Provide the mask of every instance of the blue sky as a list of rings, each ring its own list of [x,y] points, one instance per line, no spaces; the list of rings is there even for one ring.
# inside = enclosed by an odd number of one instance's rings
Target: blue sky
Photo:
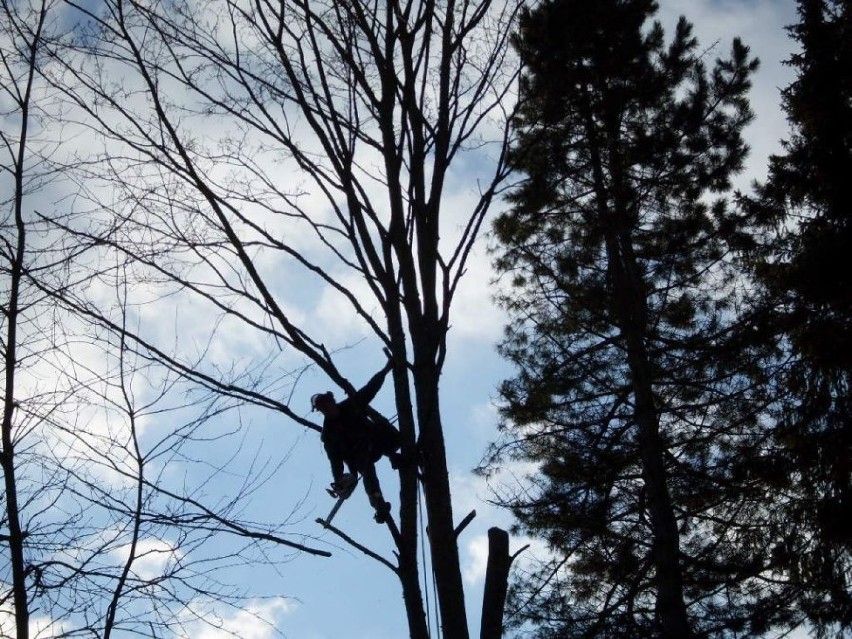
[[[199,488],[211,496],[233,491],[251,463],[267,464],[266,481],[245,505],[245,517],[259,521],[287,520],[290,535],[304,536],[305,544],[333,551],[331,559],[301,555],[273,547],[263,548],[268,563],[245,567],[237,560],[224,574],[247,593],[251,603],[246,610],[216,608],[222,622],[222,631],[197,626],[192,639],[220,639],[236,631],[251,639],[270,639],[278,634],[294,639],[394,639],[408,634],[397,578],[377,562],[346,546],[313,521],[325,516],[334,501],[324,492],[331,476],[317,434],[270,410],[248,409],[229,414],[212,428],[239,432],[225,450],[211,442],[198,444],[197,450],[222,467],[211,484]],[[475,508],[478,515],[460,539],[472,636],[477,636],[484,564],[483,553],[486,530],[493,525],[510,526],[509,516],[488,506],[489,486],[471,473],[494,435],[497,421],[493,403],[497,384],[512,373],[494,351],[504,320],[491,303],[492,280],[485,236],[476,245],[454,307],[446,365],[440,386],[456,520]],[[756,119],[746,134],[753,151],[749,168],[737,184],[742,188],[765,175],[766,158],[788,131],[779,106],[779,90],[790,82],[790,70],[781,64],[794,47],[783,28],[796,20],[793,1],[661,0],[660,18],[668,28],[683,13],[693,22],[702,46],[716,44],[711,57],[726,55],[732,37],[740,36],[762,62],[751,97]],[[380,349],[359,322],[350,320],[336,299],[320,289],[306,289],[286,271],[277,271],[277,284],[290,309],[317,331],[329,349],[344,349],[334,361],[354,384],[364,383],[383,361]],[[374,524],[364,493],[360,488],[338,513],[335,523],[349,535],[389,558],[392,550],[385,528]],[[139,320],[156,326],[161,336],[167,336],[176,317],[202,343],[213,330],[209,319],[193,314],[191,304],[177,296],[170,305],[140,310]],[[248,364],[265,356],[270,345],[226,324],[218,329],[212,354],[223,362],[234,356]],[[294,387],[282,383],[280,393],[292,393],[290,409],[318,422],[317,414],[310,415],[309,396],[333,387],[319,371],[308,370]],[[460,164],[444,200],[444,213],[451,218],[454,207],[461,209],[476,197],[476,184],[468,178],[478,167]],[[387,499],[398,506],[396,480],[384,460],[378,468]],[[168,553],[168,539],[147,541],[164,552],[149,555],[138,570],[155,569]],[[373,404],[387,415],[393,414],[389,383]],[[206,475],[181,467],[168,470],[178,478],[183,471],[190,482]],[[202,549],[205,554],[229,547],[227,539]],[[152,441],[159,425],[153,416],[146,427]],[[304,364],[297,358],[286,362],[293,370]],[[513,551],[529,540],[513,539]],[[434,607],[430,583],[424,589]],[[242,442],[243,449],[235,450],[233,442]]]
[[[491,276],[483,237],[454,311],[447,363],[441,387],[454,491],[454,513],[458,520],[474,506],[479,514],[463,535],[460,547],[466,572],[468,606],[473,636],[477,636],[483,569],[481,553],[487,528],[493,525],[507,526],[511,519],[487,505],[488,487],[470,473],[493,435],[497,418],[492,403],[497,383],[512,372],[495,354],[494,345],[502,328],[501,314],[488,304]],[[746,134],[752,150],[748,171],[737,181],[739,188],[747,188],[751,180],[765,177],[766,156],[778,149],[778,141],[786,135],[788,125],[779,109],[779,90],[790,81],[790,70],[781,64],[794,47],[782,27],[795,21],[795,7],[792,2],[743,0],[736,2],[693,0],[661,1],[660,19],[670,27],[681,13],[693,22],[701,44],[706,47],[718,41],[712,57],[726,55],[732,38],[739,35],[761,61],[751,98],[757,118]],[[395,579],[373,561],[339,550],[331,560],[298,559],[292,564],[293,593],[298,593],[302,602],[294,610],[280,616],[278,628],[289,637],[331,638],[345,635],[356,639],[405,637],[406,625]],[[381,536],[370,521],[366,501],[358,494],[337,517],[341,525],[381,547]],[[319,491],[326,477],[322,452],[310,436],[299,445],[300,455],[315,462],[306,471],[316,477],[312,497],[320,513],[331,504]],[[370,369],[361,369],[353,362],[352,377],[366,379]],[[315,575],[303,581],[295,576],[304,570]],[[376,402],[377,408],[390,405],[384,394]],[[527,540],[512,540],[513,551]],[[383,486],[392,485],[392,480],[383,478]],[[321,378],[313,388],[324,388]]]

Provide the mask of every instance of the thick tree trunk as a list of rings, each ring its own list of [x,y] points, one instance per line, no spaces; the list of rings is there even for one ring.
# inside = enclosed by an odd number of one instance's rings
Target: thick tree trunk
[[[653,557],[657,590],[656,610],[660,620],[664,637],[671,639],[686,639],[692,635],[684,601],[678,530],[672,502],[668,489],[664,464],[664,443],[660,435],[657,411],[654,405],[649,367],[642,342],[636,335],[628,338],[628,356],[636,405],[635,416],[639,431],[638,439],[649,512],[653,535]]]
[[[409,630],[410,639],[429,639],[428,627],[424,611],[423,601],[420,583],[416,552],[412,553],[402,544],[400,548],[398,576],[402,587],[404,602]]]
[[[422,370],[419,381],[415,376],[420,427],[420,448],[422,459],[424,489],[428,519],[430,545],[444,635],[456,639],[465,639],[469,637],[460,564],[453,520],[451,496],[443,432],[437,395],[438,384],[435,370],[431,367],[424,376]]]
[[[400,486],[400,536],[395,540],[399,554],[397,575],[401,584],[409,631],[410,639],[429,639],[429,634],[420,581],[420,568],[418,562],[418,469],[415,460],[416,441],[410,384],[406,367],[398,363],[406,361],[405,350],[405,337],[402,327],[402,318],[397,305],[389,304],[387,309],[389,334],[391,338],[392,357],[397,364],[393,371],[394,386],[399,429],[402,440],[402,451],[405,462],[399,470]],[[386,284],[389,297],[396,291],[392,282]]]
[[[623,189],[625,177],[620,165],[618,118],[612,118],[606,136],[601,136],[591,115],[591,109],[587,104],[586,123],[598,211],[606,245],[608,274],[611,282],[611,306],[627,350],[627,358],[635,404],[635,417],[639,432],[638,443],[652,532],[652,558],[655,570],[656,606],[663,637],[667,639],[689,639],[692,635],[684,600],[677,523],[667,484],[663,459],[664,445],[659,432],[659,418],[653,395],[653,381],[652,368],[644,341],[647,334],[647,302],[644,283],[633,250],[629,219]],[[602,139],[608,140],[610,183],[605,179],[602,158]]]
[[[503,635],[503,621],[505,604],[508,587],[508,577],[512,559],[509,554],[509,536],[507,532],[497,527],[491,527],[488,532],[489,547],[483,598],[480,633],[480,639],[501,639]]]
[[[632,248],[630,234],[613,229],[606,232],[613,286],[614,307],[627,350],[627,358],[635,404],[634,415],[638,428],[638,443],[652,532],[652,554],[657,592],[656,611],[660,621],[663,636],[667,639],[688,639],[692,634],[684,600],[678,529],[672,501],[668,488],[664,460],[665,445],[659,431],[659,415],[654,398],[654,380],[651,363],[645,344],[647,333],[647,304],[645,289]]]

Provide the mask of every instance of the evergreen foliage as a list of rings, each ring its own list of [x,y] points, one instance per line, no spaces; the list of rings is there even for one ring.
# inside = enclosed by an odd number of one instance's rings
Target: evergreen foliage
[[[512,318],[500,351],[517,367],[518,375],[502,384],[503,438],[493,449],[492,466],[507,458],[532,463],[529,485],[503,496],[517,518],[520,531],[546,540],[552,555],[515,582],[512,599],[515,622],[531,622],[538,637],[688,637],[754,636],[801,621],[790,605],[793,589],[773,554],[784,531],[773,515],[782,478],[773,463],[767,384],[775,353],[751,337],[753,323],[743,320],[748,298],[734,253],[753,243],[742,216],[725,202],[731,176],[742,169],[747,150],[740,133],[753,117],[746,96],[757,64],[741,41],[734,40],[729,55],[708,65],[687,21],[681,18],[668,44],[651,0],[548,0],[524,14],[515,44],[525,66],[512,160],[525,177],[510,198],[511,210],[496,221],[497,267],[509,285],[499,297]]]
[[[773,418],[777,423],[773,464],[786,481],[779,487],[788,497],[778,515],[788,529],[775,554],[798,588],[798,603],[818,630],[827,633],[852,628],[852,560],[852,529],[848,523],[852,508],[852,403],[849,392],[852,369],[852,283],[849,250],[852,245],[852,2],[840,0],[799,0],[800,22],[788,29],[802,49],[788,61],[797,71],[796,79],[783,93],[783,106],[793,129],[782,154],[771,158],[768,182],[758,186],[756,196],[741,199],[746,211],[771,229],[764,243],[749,253],[759,286],[755,316],[764,330],[759,333],[771,344],[778,344],[784,365],[773,380],[776,397]]]

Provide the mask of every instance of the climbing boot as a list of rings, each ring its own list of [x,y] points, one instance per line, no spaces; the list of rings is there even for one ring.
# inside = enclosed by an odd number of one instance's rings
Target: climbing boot
[[[384,502],[382,506],[376,509],[374,516],[375,521],[380,524],[385,523],[389,520],[390,516],[390,505],[388,502]]]
[[[383,499],[381,493],[376,492],[368,495],[370,503],[375,510],[374,520],[378,523],[384,523],[388,521],[390,514],[391,505]]]

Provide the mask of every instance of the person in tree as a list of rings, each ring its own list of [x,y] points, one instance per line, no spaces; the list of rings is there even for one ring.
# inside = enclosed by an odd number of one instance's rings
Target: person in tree
[[[371,505],[375,510],[375,520],[380,524],[388,520],[391,505],[384,500],[374,465],[383,455],[389,458],[393,467],[397,466],[399,449],[401,444],[400,435],[396,428],[368,405],[380,389],[387,374],[393,368],[390,358],[386,365],[368,381],[366,385],[350,397],[337,403],[331,391],[313,395],[311,399],[312,408],[322,413],[324,417],[321,439],[330,463],[333,479],[330,492],[336,496],[348,496],[359,476],[363,477],[364,487]],[[344,464],[348,467],[350,473],[344,473]]]

